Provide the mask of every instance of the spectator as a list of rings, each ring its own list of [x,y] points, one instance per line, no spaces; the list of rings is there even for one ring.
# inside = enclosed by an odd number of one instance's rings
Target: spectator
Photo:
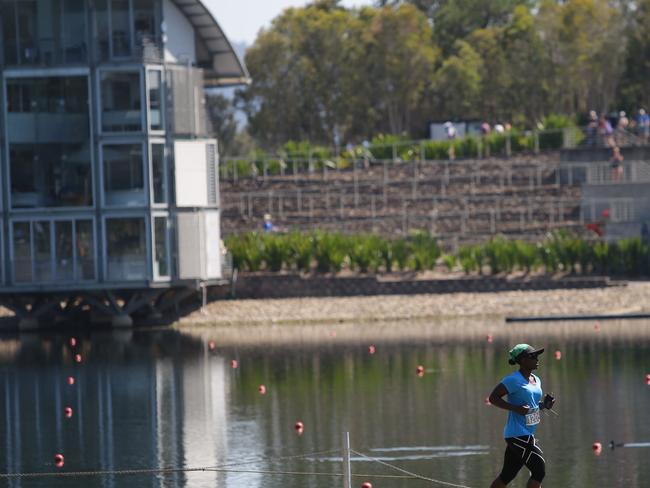
[[[456,129],[453,123],[448,120],[444,125],[447,137],[449,144],[448,154],[451,161],[455,160],[455,148],[454,146],[457,133]]]
[[[486,136],[490,134],[491,130],[490,124],[486,121],[485,121],[481,124],[480,128],[480,132],[482,136]]]
[[[644,108],[640,108],[637,117],[636,116],[637,133],[643,142],[647,144],[650,137],[650,115],[647,114]]]
[[[608,147],[612,147],[616,146],[614,138],[614,132],[611,124],[607,118],[603,115],[601,115],[598,125],[598,131],[603,145]]]
[[[494,129],[496,133],[501,134],[505,132],[505,127],[501,123],[497,123],[496,125],[495,123]]]
[[[274,229],[271,217],[272,216],[268,213],[264,215],[263,229],[265,233],[268,233],[273,232]]]
[[[596,110],[591,110],[589,114],[589,120],[587,125],[587,129],[586,133],[587,137],[587,145],[592,146],[597,146],[598,130],[598,116]]]
[[[612,168],[611,177],[613,181],[619,181],[623,175],[624,171],[623,162],[624,158],[620,151],[620,149],[617,145],[612,148],[612,155],[610,159],[611,167]]]
[[[626,115],[626,111],[620,111],[618,120],[617,125],[617,129],[621,131],[626,131],[629,125],[629,120]]]

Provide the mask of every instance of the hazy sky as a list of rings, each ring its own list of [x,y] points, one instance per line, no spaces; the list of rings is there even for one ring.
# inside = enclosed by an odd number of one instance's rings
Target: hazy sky
[[[210,9],[231,42],[244,42],[249,45],[253,43],[260,28],[268,26],[271,20],[279,14],[284,8],[295,6],[302,6],[308,3],[308,0],[204,0],[204,4]],[[350,7],[372,4],[372,0],[343,0],[343,5]]]

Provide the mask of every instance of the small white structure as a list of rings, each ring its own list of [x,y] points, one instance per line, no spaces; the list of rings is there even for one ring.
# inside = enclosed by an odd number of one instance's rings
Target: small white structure
[[[222,31],[201,0],[0,0],[0,82],[2,86],[0,109],[0,301],[21,316],[24,327],[93,310],[93,316],[120,317],[113,323],[130,324],[133,318],[161,313],[198,288],[222,279],[220,245],[217,141],[210,137],[205,111],[204,88],[245,83],[248,75]]]

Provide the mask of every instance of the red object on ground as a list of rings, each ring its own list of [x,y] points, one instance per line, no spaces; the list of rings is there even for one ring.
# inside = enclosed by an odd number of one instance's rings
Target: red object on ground
[[[374,345],[370,345],[368,348],[368,351],[370,355],[375,354],[376,350],[376,347]]]
[[[554,355],[556,360],[560,360],[562,356],[562,355],[561,351],[557,350],[559,351],[555,351]]]
[[[489,333],[486,337],[486,339],[488,343],[492,343],[493,341],[493,336],[490,334]]]
[[[594,232],[599,236],[602,236],[604,233],[600,225],[596,223],[588,223],[587,225],[586,223],[586,228]]]
[[[489,399],[489,397],[486,397],[484,400],[485,405],[491,405],[491,403]]]
[[[236,369],[238,366],[238,361],[236,360],[231,360],[231,368]]]
[[[592,446],[592,448],[594,452],[596,455],[600,455],[602,451],[602,444],[599,442],[594,442]]]
[[[364,482],[361,486],[361,488],[373,488],[371,483],[369,482]]]
[[[294,428],[299,435],[303,433],[304,431],[304,426],[303,422],[299,421],[297,421],[294,426]]]
[[[65,417],[67,418],[71,418],[73,415],[73,409],[70,407],[65,407],[64,412]]]
[[[64,466],[64,456],[61,454],[55,454],[54,459],[54,463],[57,468],[60,468]]]
[[[424,372],[424,367],[421,365],[420,365],[416,368],[416,372],[417,376],[421,377],[423,376],[425,371]]]
[[[69,376],[67,379],[68,386],[69,385],[74,385],[75,381],[75,378],[73,376]]]
[[[69,343],[70,347],[75,347],[77,343],[77,341],[75,337],[71,337],[69,340]]]
[[[208,343],[208,347],[210,351],[211,351],[215,350],[216,346],[216,343],[213,341],[209,341]]]
[[[266,394],[266,389],[265,385],[261,384],[258,388],[259,393],[263,395]]]
[[[82,356],[79,354],[75,354],[74,358],[75,362],[80,363],[82,362]]]

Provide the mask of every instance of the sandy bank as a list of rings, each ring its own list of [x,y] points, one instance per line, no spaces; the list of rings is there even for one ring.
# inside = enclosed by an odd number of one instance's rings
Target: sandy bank
[[[183,328],[194,325],[206,326],[229,325],[341,323],[378,322],[392,322],[405,320],[480,317],[500,320],[509,315],[600,314],[650,312],[650,282],[633,282],[625,286],[577,290],[521,291],[490,293],[466,293],[431,295],[398,295],[363,297],[236,300],[221,300],[210,303],[203,312],[198,311],[180,320],[177,325]]]

